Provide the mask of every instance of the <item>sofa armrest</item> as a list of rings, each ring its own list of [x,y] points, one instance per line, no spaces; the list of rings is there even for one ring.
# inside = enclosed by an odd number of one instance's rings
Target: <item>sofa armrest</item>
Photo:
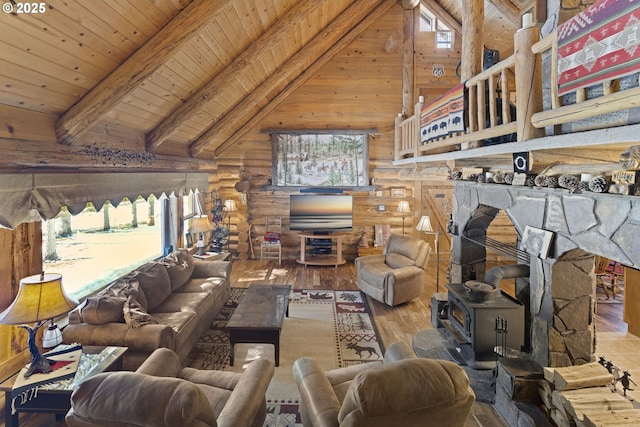
[[[355,262],[356,266],[359,268],[365,265],[372,264],[381,264],[385,263],[385,255],[381,254],[375,254],[371,255],[367,255],[359,257],[356,258],[354,262]]]
[[[161,347],[156,349],[138,368],[135,372],[147,375],[159,377],[177,377],[182,369],[182,364],[177,354],[170,349]]]
[[[194,270],[191,277],[223,277],[228,279],[230,277],[231,267],[231,262],[227,261],[210,261],[194,260]]]
[[[332,387],[327,377],[315,360],[308,358],[300,358],[294,363],[293,370],[293,375],[300,393],[305,418],[313,421],[315,426],[338,427],[338,419],[341,404]]]
[[[257,414],[265,403],[265,394],[275,371],[274,363],[266,359],[259,359],[252,362],[241,375],[238,382],[217,419],[217,426],[222,427],[249,426],[254,425],[254,420]]]
[[[421,276],[424,272],[421,268],[414,266],[409,266],[407,267],[397,268],[386,273],[386,281],[390,284],[407,282],[417,277]]]
[[[215,415],[204,392],[196,385],[177,378],[155,377],[132,372],[122,371],[98,374],[86,380],[72,393],[71,400],[72,409],[68,412],[65,419],[70,427],[89,426],[143,426],[164,427],[187,426],[191,427],[216,425]]]
[[[79,343],[83,345],[110,346],[124,346],[128,347],[130,351],[152,352],[159,347],[175,348],[175,332],[170,326],[159,324],[148,324],[138,328],[130,328],[124,323],[108,323],[100,325],[93,325],[83,323],[79,324],[71,324],[64,328],[63,337],[65,343]]]

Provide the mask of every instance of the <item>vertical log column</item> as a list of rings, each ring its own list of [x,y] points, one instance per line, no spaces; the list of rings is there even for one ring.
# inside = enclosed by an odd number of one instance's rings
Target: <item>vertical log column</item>
[[[484,0],[462,0],[463,9],[462,28],[461,82],[464,82],[482,71],[483,32],[484,18]],[[461,148],[464,149],[476,148],[482,145],[478,140],[473,142],[463,143]]]
[[[415,85],[414,78],[414,36],[415,26],[414,9],[420,4],[420,0],[403,0],[402,5],[404,10],[403,15],[403,58],[402,91],[402,112],[403,118],[413,114],[412,109],[414,105],[414,89]]]
[[[515,61],[517,108],[517,141],[524,141],[544,136],[544,128],[539,129],[533,126],[531,120],[532,115],[542,110],[542,86],[541,55],[534,55],[531,48],[540,39],[540,31],[537,25],[519,29],[514,36]]]

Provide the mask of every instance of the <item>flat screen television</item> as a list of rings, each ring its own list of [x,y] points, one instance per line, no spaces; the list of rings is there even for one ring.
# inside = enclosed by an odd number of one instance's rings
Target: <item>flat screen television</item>
[[[290,195],[290,230],[316,232],[324,232],[347,231],[352,230],[353,207],[352,196],[344,195]]]

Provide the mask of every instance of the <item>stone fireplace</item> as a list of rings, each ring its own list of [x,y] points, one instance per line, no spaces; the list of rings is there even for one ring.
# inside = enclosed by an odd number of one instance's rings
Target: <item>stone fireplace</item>
[[[640,235],[640,201],[638,197],[586,192],[574,195],[563,189],[537,188],[455,181],[450,279],[452,283],[463,283],[469,280],[482,280],[486,274],[487,229],[492,221],[501,210],[507,214],[521,238],[526,225],[554,233],[548,258],[544,259],[512,249],[515,264],[529,264],[530,276],[515,278],[515,296],[525,307],[525,343],[523,350],[536,362],[542,366],[558,367],[584,363],[595,359],[594,293],[595,283],[593,271],[595,255],[600,255],[636,269],[640,268],[640,246],[637,242]]]

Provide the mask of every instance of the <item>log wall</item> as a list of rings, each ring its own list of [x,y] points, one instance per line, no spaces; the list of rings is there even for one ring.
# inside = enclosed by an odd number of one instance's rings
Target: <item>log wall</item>
[[[281,216],[283,220],[283,258],[294,259],[299,256],[299,237],[288,229],[289,195],[296,192],[265,187],[272,176],[271,139],[267,129],[374,129],[369,136],[369,176],[374,188],[350,193],[354,201],[354,228],[344,240],[344,255],[348,260],[356,257],[356,247],[362,227],[372,244],[375,224],[390,224],[392,232],[402,233],[402,216],[396,212],[399,200],[408,200],[415,212],[414,181],[399,179],[400,168],[391,166],[393,154],[394,118],[402,107],[402,49],[384,49],[389,39],[397,36],[397,29],[402,28],[403,14],[402,6],[398,5],[377,22],[275,110],[257,127],[246,134],[238,144],[218,160],[219,190],[223,198],[235,198],[239,210],[231,219],[231,246],[241,259],[250,258],[250,247],[245,240],[249,224],[253,225],[252,230],[254,253],[258,258],[266,215]],[[240,194],[235,188],[242,169],[250,175],[246,206],[240,203]],[[415,214],[405,217],[405,234],[415,234]],[[391,198],[391,187],[405,190],[405,198]],[[386,212],[378,212],[377,205],[386,205]]]

